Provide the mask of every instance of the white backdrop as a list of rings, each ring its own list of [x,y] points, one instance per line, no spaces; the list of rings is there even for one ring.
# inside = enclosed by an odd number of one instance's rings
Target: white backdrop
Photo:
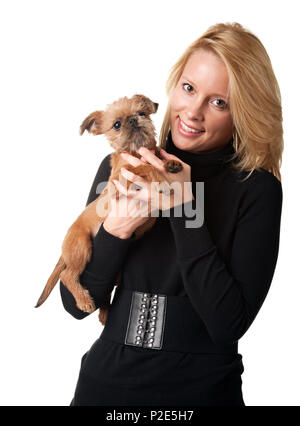
[[[95,313],[79,322],[63,309],[58,285],[42,308],[33,308],[60,254],[61,244],[67,229],[84,208],[93,179],[102,159],[112,151],[104,136],[79,135],[79,127],[83,119],[95,109],[101,109],[119,97],[142,93],[159,103],[158,112],[152,117],[159,132],[166,104],[165,84],[170,68],[188,46],[210,26],[218,22],[239,22],[257,35],[268,51],[281,89],[283,103],[285,142],[282,171],[283,203],[279,258],[270,291],[256,319],[238,345],[246,369],[242,377],[245,405],[300,405],[299,383],[300,379],[299,308],[300,295],[298,274],[299,256],[298,208],[299,134],[299,43],[297,1],[218,1],[209,2],[191,1],[105,1],[81,0],[17,1],[11,0],[0,5],[1,73],[0,85],[1,131],[1,191],[2,195],[1,246],[2,269],[1,346],[0,405],[69,405],[74,392],[82,356],[99,336],[102,328]]]

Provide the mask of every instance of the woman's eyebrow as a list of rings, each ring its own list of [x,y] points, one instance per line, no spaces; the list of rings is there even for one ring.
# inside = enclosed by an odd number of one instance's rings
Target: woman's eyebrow
[[[212,93],[211,96],[219,96],[225,98],[227,100],[228,100],[228,96],[223,94],[216,93]],[[187,81],[192,85],[196,86],[196,84],[191,81],[188,77],[184,76],[182,76],[182,80],[183,79]]]

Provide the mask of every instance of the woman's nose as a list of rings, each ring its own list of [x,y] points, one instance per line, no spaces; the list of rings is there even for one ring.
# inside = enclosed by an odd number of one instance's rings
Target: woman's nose
[[[187,117],[191,120],[198,120],[203,121],[205,116],[204,109],[205,111],[205,107],[204,100],[191,100],[189,104],[187,106],[186,111]]]

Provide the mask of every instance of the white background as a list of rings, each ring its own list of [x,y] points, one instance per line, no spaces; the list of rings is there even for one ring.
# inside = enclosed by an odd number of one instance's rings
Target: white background
[[[299,280],[298,184],[299,162],[299,43],[297,1],[179,1],[97,1],[87,0],[15,1],[0,2],[1,74],[0,84],[1,120],[1,192],[2,196],[1,245],[1,368],[0,405],[69,405],[74,392],[82,356],[99,336],[102,328],[95,313],[79,322],[63,309],[58,285],[42,308],[33,309],[38,297],[59,257],[63,238],[68,228],[84,208],[93,179],[101,161],[112,150],[104,136],[79,135],[79,127],[83,119],[95,109],[101,109],[119,97],[142,93],[159,103],[159,109],[153,119],[158,133],[166,106],[165,83],[170,69],[189,44],[201,35],[209,26],[219,22],[239,22],[257,35],[268,51],[281,89],[283,102],[285,146],[282,169],[283,203],[279,258],[270,291],[255,321],[239,343],[239,351],[243,356],[245,371],[242,377],[245,405],[300,405]]]

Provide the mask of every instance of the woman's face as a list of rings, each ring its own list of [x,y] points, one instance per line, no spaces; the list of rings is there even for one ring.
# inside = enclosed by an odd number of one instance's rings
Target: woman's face
[[[174,144],[180,149],[195,153],[205,151],[213,151],[227,144],[233,133],[233,123],[229,107],[228,89],[229,81],[227,70],[223,62],[212,53],[202,51],[191,55],[184,69],[180,79],[171,96],[170,101],[170,121],[172,137]],[[190,129],[195,129],[195,133]]]

